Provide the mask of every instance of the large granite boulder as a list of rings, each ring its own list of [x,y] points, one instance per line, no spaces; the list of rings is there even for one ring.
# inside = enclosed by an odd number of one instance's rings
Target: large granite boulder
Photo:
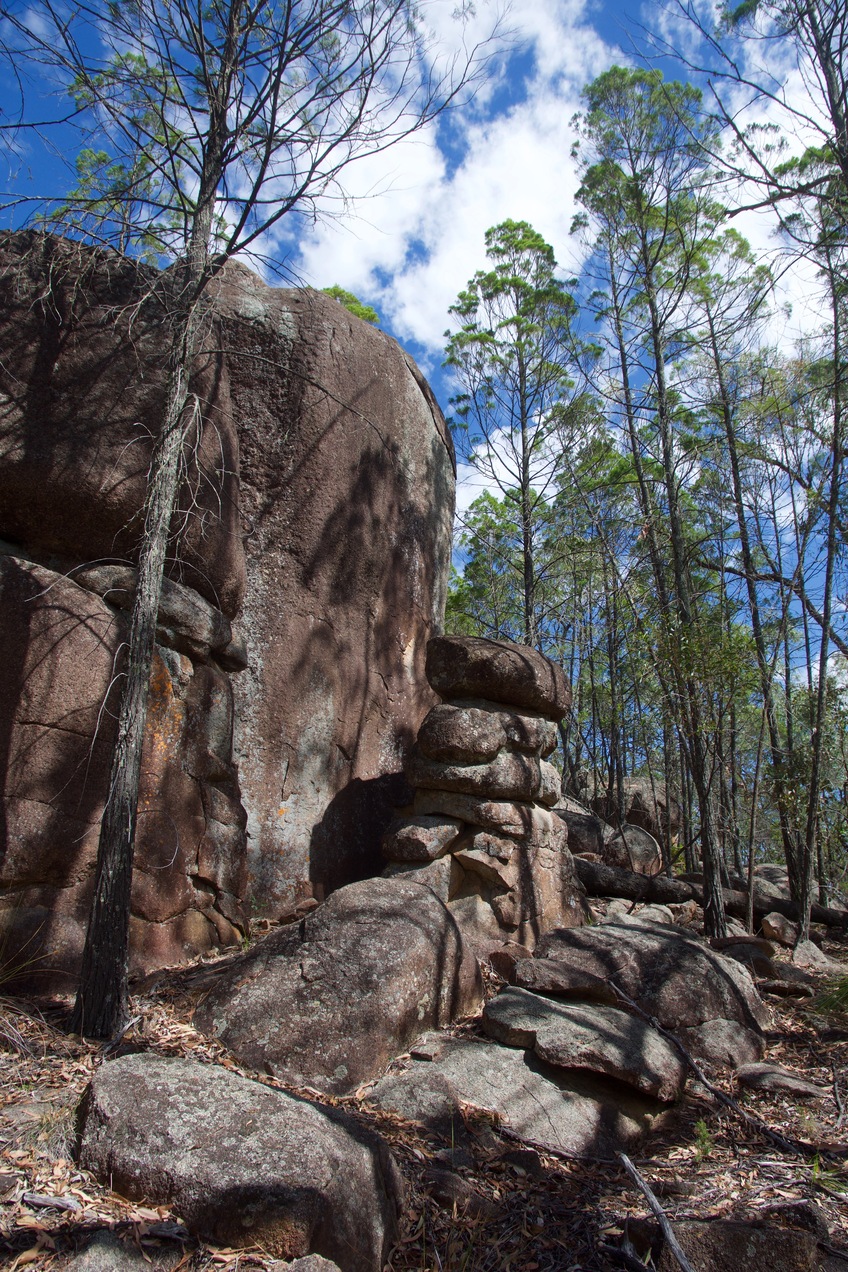
[[[276,1257],[295,1258],[314,1253],[334,1261],[348,1272],[380,1272],[395,1232],[403,1192],[398,1173],[384,1143],[338,1112],[260,1084],[213,1065],[143,1053],[107,1062],[99,1068],[81,1104],[78,1157],[82,1167],[128,1198],[172,1206],[191,1231],[215,1244],[238,1248],[258,1245]]]
[[[582,976],[586,973],[612,983],[664,1027],[674,1030],[695,1029],[711,1021],[730,1020],[743,1027],[756,1041],[769,1019],[749,974],[739,963],[670,927],[614,923],[556,931],[544,936],[537,951],[540,958],[551,964],[546,992],[558,992],[555,988],[556,966],[562,967],[563,984],[567,987],[572,968]],[[515,984],[522,985],[523,965],[516,963]]]
[[[682,1093],[688,1069],[679,1052],[650,1025],[621,1009],[596,1003],[558,1003],[533,992],[511,987],[505,989],[485,1006],[482,1021],[483,1029],[491,1037],[509,1046],[532,1049],[540,1060],[559,1069],[605,1075],[660,1101],[675,1101]]]
[[[149,920],[136,966],[160,965],[238,937],[246,913],[279,917],[337,887],[380,870],[379,842],[397,804],[410,795],[401,769],[417,728],[435,698],[424,677],[425,644],[441,622],[450,550],[455,465],[449,433],[424,379],[396,343],[318,292],[272,289],[240,264],[231,264],[210,296],[210,339],[193,370],[191,386],[200,407],[176,517],[157,632],[162,663],[154,691],[169,699],[151,730],[136,862]],[[114,635],[132,598],[147,470],[162,412],[166,362],[157,270],[51,236],[28,232],[0,236],[0,551],[10,578],[36,567],[75,581],[46,591],[37,606],[5,585],[1,651],[6,665],[1,745],[14,784],[27,760],[33,726],[50,725],[39,745],[38,794],[29,799],[16,784],[3,791],[1,931],[41,932],[75,964],[90,875],[90,843],[102,804],[113,698],[105,700],[115,646],[97,639],[89,657],[84,628],[93,612]],[[39,664],[27,647],[46,627],[52,597],[79,619],[59,622],[49,666],[37,668],[40,714],[30,714],[23,668]],[[59,747],[62,703],[79,690],[87,707],[86,732],[73,727]],[[52,834],[61,810],[70,814],[61,835]],[[44,955],[40,936],[29,948],[29,958]]]
[[[655,837],[640,826],[630,824],[625,822],[618,828],[608,826],[604,828],[603,839],[602,860],[608,864],[638,874],[653,876],[660,874],[663,868],[662,851]]]
[[[380,871],[380,837],[408,793],[401,769],[418,727],[435,700],[424,675],[427,642],[441,627],[451,552],[455,464],[449,430],[422,375],[396,342],[321,293],[270,288],[244,267],[227,269],[215,303],[227,365],[227,390],[239,438],[239,505],[245,544],[247,587],[238,623],[247,643],[248,670],[233,679],[236,710],[235,752],[248,819],[249,866],[256,912],[273,915],[308,892],[321,893]]]
[[[571,704],[571,694],[561,668],[529,646],[477,637],[446,636],[431,640],[427,652],[426,676],[434,689],[443,699],[484,699],[537,712],[554,721],[564,718]]]
[[[367,880],[338,890],[309,919],[271,934],[225,970],[194,1016],[198,1027],[217,1038],[243,1063],[292,1083],[345,1094],[381,1074],[390,1060],[427,1029],[444,1026],[479,1007],[482,989],[478,964],[451,914],[430,888],[404,878]]]
[[[639,777],[629,777],[623,781],[623,818],[619,817],[614,793],[606,793],[592,801],[592,808],[605,820],[618,826],[620,820],[643,829],[661,843],[666,832],[673,838],[680,832],[682,812],[679,802],[667,789],[663,782]]]

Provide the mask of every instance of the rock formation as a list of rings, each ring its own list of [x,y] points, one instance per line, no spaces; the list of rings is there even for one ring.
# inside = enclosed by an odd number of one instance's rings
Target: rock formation
[[[172,531],[169,576],[160,613],[133,897],[133,971],[160,966],[237,938],[248,916],[280,917],[330,890],[380,870],[379,838],[407,790],[401,767],[418,726],[434,699],[423,674],[426,643],[441,620],[450,547],[455,472],[449,432],[419,372],[395,342],[320,293],[271,288],[236,263],[225,269],[210,307],[210,339],[191,379],[199,416]],[[0,939],[32,964],[73,978],[84,933],[98,824],[105,796],[125,615],[132,592],[146,474],[164,394],[164,351],[154,269],[50,236],[26,233],[0,237],[0,631],[5,667],[0,703]]]
[[[667,832],[674,841],[681,828],[681,808],[677,799],[667,791],[665,783],[640,777],[628,777],[622,782],[622,816],[618,814],[614,794],[606,793],[592,801],[592,809],[605,820],[617,826],[624,823],[639,827],[648,833],[657,841],[661,841]]]
[[[531,946],[549,929],[583,923],[579,886],[575,879],[565,823],[550,810],[559,799],[560,773],[546,760],[557,744],[556,723],[567,711],[571,697],[560,668],[529,647],[475,637],[437,637],[428,644],[426,670],[432,688],[445,699],[426,716],[405,769],[416,796],[411,810],[400,815],[382,838],[389,874],[412,871],[414,877],[429,883],[480,946],[509,939]]]

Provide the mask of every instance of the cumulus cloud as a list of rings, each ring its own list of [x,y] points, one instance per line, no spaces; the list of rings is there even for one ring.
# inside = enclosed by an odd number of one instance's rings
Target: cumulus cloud
[[[298,268],[305,280],[319,287],[338,282],[373,302],[395,334],[423,350],[425,364],[438,365],[450,306],[473,272],[484,265],[484,230],[508,217],[528,220],[554,245],[568,270],[569,232],[578,180],[570,152],[573,136],[569,120],[580,106],[580,88],[614,60],[614,53],[589,23],[582,0],[525,0],[519,11],[509,13],[513,41],[497,61],[472,107],[443,128],[436,125],[383,155],[356,165],[346,175],[354,215],[342,223],[320,222],[301,240]],[[456,37],[458,27],[448,20],[449,9],[435,5],[427,13],[440,38]],[[481,39],[492,9],[481,4],[465,39]]]

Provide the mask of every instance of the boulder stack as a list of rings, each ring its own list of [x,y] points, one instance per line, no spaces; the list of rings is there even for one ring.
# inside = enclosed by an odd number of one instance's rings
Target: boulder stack
[[[571,696],[561,669],[534,649],[509,642],[456,636],[433,638],[427,647],[426,672],[429,683],[444,701],[430,710],[422,724],[405,771],[415,791],[414,804],[393,822],[382,841],[389,874],[413,870],[438,893],[470,936],[480,944],[510,940],[532,947],[547,930],[583,923],[583,908],[563,821],[551,811],[560,795],[560,773],[547,759],[557,744],[556,722],[567,712]]]

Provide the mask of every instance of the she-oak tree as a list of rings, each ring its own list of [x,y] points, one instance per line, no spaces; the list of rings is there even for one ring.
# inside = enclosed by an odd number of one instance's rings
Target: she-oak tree
[[[290,214],[321,215],[329,197],[343,197],[342,177],[351,160],[381,152],[431,123],[467,89],[486,61],[486,44],[439,57],[426,39],[421,7],[406,0],[217,0],[201,5],[189,0],[77,0],[68,6],[43,0],[36,13],[25,0],[0,5],[6,38],[5,52],[23,83],[28,74],[41,76],[74,101],[72,119],[85,141],[73,194],[30,201],[44,220],[96,244],[115,245],[174,263],[154,283],[166,319],[167,401],[150,464],[116,743],[99,842],[95,888],[72,1027],[93,1037],[113,1037],[126,1022],[129,906],[142,748],[158,604],[185,448],[197,407],[189,379],[207,327],[208,287],[231,256],[263,245],[263,237]]]

